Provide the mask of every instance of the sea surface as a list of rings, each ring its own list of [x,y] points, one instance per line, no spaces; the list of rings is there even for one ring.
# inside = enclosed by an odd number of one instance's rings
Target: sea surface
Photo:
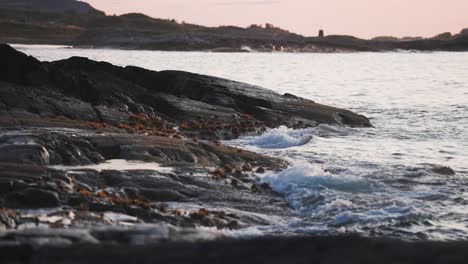
[[[79,56],[123,66],[134,65],[154,70],[181,70],[222,77],[265,87],[281,93],[291,93],[325,104],[349,109],[368,116],[375,127],[363,129],[326,126],[293,131],[283,127],[274,129],[259,137],[246,137],[226,143],[274,156],[285,158],[293,165],[281,173],[268,173],[263,178],[274,190],[284,195],[296,214],[289,223],[275,226],[251,228],[242,232],[249,234],[321,234],[358,233],[369,236],[381,236],[414,239],[449,240],[468,239],[468,53],[444,52],[419,53],[413,52],[316,54],[174,52],[79,49],[51,46],[17,46],[18,49],[39,59],[49,61]],[[445,166],[452,168],[456,175],[438,174],[433,170]]]

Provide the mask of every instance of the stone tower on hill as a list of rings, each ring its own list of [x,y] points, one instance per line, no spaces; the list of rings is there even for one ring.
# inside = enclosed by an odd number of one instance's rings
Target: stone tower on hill
[[[319,30],[318,38],[319,36],[319,38],[323,38],[324,36],[324,30],[320,29],[322,30]]]

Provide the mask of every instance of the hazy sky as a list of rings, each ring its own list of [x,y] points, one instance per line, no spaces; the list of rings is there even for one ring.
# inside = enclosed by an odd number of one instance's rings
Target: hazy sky
[[[174,18],[181,21],[210,26],[227,25],[247,26],[251,24],[262,24],[268,22],[291,31],[307,35],[316,35],[319,28],[323,28],[327,34],[348,34],[366,38],[385,35],[400,36],[431,36],[448,31],[456,34],[463,28],[468,26],[468,0],[83,0],[104,11],[108,14],[119,14],[133,12],[139,12],[160,18]]]

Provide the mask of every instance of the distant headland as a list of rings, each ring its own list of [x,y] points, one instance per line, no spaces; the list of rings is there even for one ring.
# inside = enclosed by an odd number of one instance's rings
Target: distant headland
[[[107,48],[182,51],[245,52],[253,51],[264,52],[332,52],[380,51],[403,50],[432,51],[468,51],[468,28],[461,30],[459,34],[443,33],[431,38],[413,37],[398,38],[390,36],[381,36],[368,40],[346,35],[326,35],[326,31],[322,30],[315,36],[309,37],[293,33],[270,24],[262,25],[252,25],[246,28],[231,26],[209,27],[171,20],[152,18],[146,15],[133,13],[117,16],[109,16],[86,3],[74,0],[0,0],[0,42],[19,44],[34,44],[67,45],[90,48]]]

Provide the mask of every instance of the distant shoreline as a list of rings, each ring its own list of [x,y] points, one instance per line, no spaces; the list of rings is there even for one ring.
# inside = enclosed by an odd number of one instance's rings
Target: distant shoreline
[[[341,54],[364,53],[423,53],[446,52],[465,52],[467,51],[433,50],[428,51],[420,50],[405,50],[399,49],[393,50],[371,51],[347,51],[325,52],[315,52],[281,51],[254,51],[256,50],[248,51],[224,50],[220,51],[216,50],[162,50],[140,49],[120,47],[102,47],[80,46],[63,45],[49,44],[33,44],[11,43],[4,43],[17,49],[28,48],[48,48],[52,49],[91,50],[111,50],[144,51],[167,52],[178,52],[211,53],[218,53],[220,54],[225,53],[230,54],[228,53],[261,54],[328,54]]]
[[[327,35],[322,30],[318,36],[303,36],[275,26],[271,24],[261,25],[254,25],[244,28],[232,26],[209,27],[170,20],[154,18],[141,14],[128,14],[117,16],[108,16],[98,11],[87,13],[62,12],[54,11],[45,12],[4,9],[0,4],[0,43],[11,43],[39,45],[61,45],[85,48],[108,48],[130,50],[189,51],[236,52],[271,52],[316,53],[367,52],[374,52],[404,50],[429,51],[468,51],[468,29],[463,29],[457,34],[444,33],[432,38],[409,38],[377,37],[370,40],[344,35]]]

